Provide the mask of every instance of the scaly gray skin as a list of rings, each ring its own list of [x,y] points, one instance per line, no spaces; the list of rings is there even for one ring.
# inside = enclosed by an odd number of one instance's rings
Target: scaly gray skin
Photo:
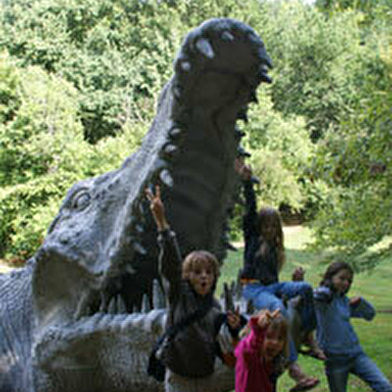
[[[160,98],[155,120],[140,149],[126,160],[120,169],[76,184],[69,191],[41,247],[25,269],[0,278],[1,299],[0,316],[0,390],[31,392],[130,392],[144,390],[154,392],[162,389],[162,384],[156,384],[146,373],[146,360],[152,344],[161,333],[165,310],[139,313],[142,303],[151,305],[152,281],[157,275],[157,256],[156,231],[144,195],[145,188],[160,182],[169,221],[176,232],[184,255],[194,249],[207,249],[223,260],[226,246],[225,235],[227,213],[232,203],[235,184],[234,161],[242,133],[236,127],[236,118],[246,118],[247,103],[256,100],[256,89],[262,81],[270,82],[267,72],[271,64],[262,42],[250,27],[231,19],[215,19],[206,22],[188,34],[174,63],[175,74],[165,87]],[[219,366],[209,392],[233,390],[233,372]],[[142,300],[146,294],[151,300]]]

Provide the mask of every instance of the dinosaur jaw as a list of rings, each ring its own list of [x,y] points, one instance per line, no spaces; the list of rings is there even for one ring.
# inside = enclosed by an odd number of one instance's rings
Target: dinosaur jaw
[[[119,170],[79,184],[70,191],[36,259],[33,280],[33,295],[37,318],[36,341],[33,352],[35,367],[42,380],[51,380],[52,388],[46,389],[57,392],[56,382],[70,382],[86,373],[84,369],[103,369],[103,363],[120,377],[139,365],[141,377],[138,389],[134,385],[122,388],[112,388],[118,378],[107,376],[112,384],[98,378],[106,390],[96,386],[93,372],[86,391],[114,390],[135,391],[143,387],[153,391],[145,373],[145,359],[139,361],[138,353],[146,358],[155,336],[161,332],[163,318],[156,324],[147,324],[156,311],[141,314],[140,310],[152,305],[153,279],[157,277],[158,251],[155,228],[144,193],[145,189],[160,183],[169,221],[176,232],[184,255],[194,249],[206,249],[217,255],[221,261],[225,255],[225,227],[236,183],[234,164],[241,136],[236,126],[237,119],[246,120],[247,105],[256,99],[256,89],[261,82],[270,82],[267,72],[271,64],[262,42],[253,30],[241,23],[228,19],[217,19],[205,23],[187,36],[174,64],[175,74],[165,87],[160,97],[157,116],[140,149],[126,160]],[[128,359],[119,361],[111,355],[111,350]],[[65,390],[80,390],[77,385],[85,385],[80,379],[76,384]]]
[[[54,392],[75,391],[84,391],[105,392],[109,391],[124,392],[138,392],[143,389],[149,392],[163,392],[164,383],[158,383],[152,378],[147,376],[146,370],[150,351],[157,338],[162,334],[166,318],[166,310],[154,310],[147,313],[135,313],[131,315],[119,315],[97,314],[90,318],[83,318],[75,324],[59,328],[51,327],[43,339],[37,342],[34,348],[33,361],[35,392],[48,391]],[[234,384],[234,370],[222,364],[221,360],[217,360],[215,369],[211,384],[208,390],[212,392],[227,392],[232,391]]]
[[[152,379],[146,376],[148,354],[157,337],[162,333],[167,313],[163,310],[152,311],[147,314],[117,315],[98,313],[91,317],[81,319],[77,322],[59,327],[51,327],[47,329],[45,336],[34,345],[33,365],[36,371],[35,382],[37,392],[41,390],[48,390],[52,392],[69,391],[73,390],[103,392],[116,388],[116,392],[135,391],[142,387],[151,392],[162,391],[161,386]]]
[[[257,86],[264,81],[269,82],[267,72],[271,64],[262,42],[252,29],[242,23],[229,19],[214,19],[203,24],[186,37],[174,65],[175,73],[162,92],[159,102],[157,116],[140,149],[126,160],[120,169],[76,185],[69,193],[38,255],[33,285],[35,301],[41,331],[52,323],[63,323],[102,311],[108,312],[113,299],[118,309],[122,300],[128,313],[141,309],[144,294],[151,296],[151,283],[157,276],[157,257],[156,231],[144,193],[145,188],[160,183],[169,221],[176,232],[184,255],[194,249],[206,249],[217,255],[221,261],[225,257],[228,208],[232,207],[235,184],[234,162],[240,140],[236,124],[237,119],[246,119],[247,104],[255,100]]]

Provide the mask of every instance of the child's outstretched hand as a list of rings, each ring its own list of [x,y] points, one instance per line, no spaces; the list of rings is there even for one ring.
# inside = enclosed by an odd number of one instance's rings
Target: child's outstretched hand
[[[163,203],[161,199],[160,186],[156,184],[155,189],[155,195],[148,187],[145,191],[146,196],[150,203],[150,208],[158,229],[160,231],[168,228],[169,226],[166,219],[165,215],[165,211]]]
[[[272,312],[271,312],[268,310],[259,317],[258,324],[260,328],[265,328],[270,325],[273,319],[280,313],[279,309],[277,309]]]
[[[361,301],[361,297],[357,296],[350,298],[350,306],[354,306],[354,307],[358,305],[359,305],[359,304]]]
[[[262,329],[266,329],[271,323],[273,319],[279,315],[280,313],[279,309],[277,309],[272,312],[268,310],[267,310],[260,315],[258,317],[257,323],[258,327]]]
[[[302,267],[298,267],[293,271],[292,276],[292,281],[304,281],[305,271]]]

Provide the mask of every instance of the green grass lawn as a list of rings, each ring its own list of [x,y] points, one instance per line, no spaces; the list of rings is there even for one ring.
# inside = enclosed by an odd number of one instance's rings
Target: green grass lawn
[[[356,275],[349,296],[361,295],[373,303],[378,313],[373,321],[367,322],[361,319],[352,321],[365,352],[373,359],[388,378],[392,381],[392,258],[381,260],[381,262],[372,273],[365,272]],[[311,232],[307,228],[299,227],[285,228],[286,263],[283,269],[281,277],[282,280],[290,280],[292,271],[298,266],[302,266],[306,271],[306,278],[313,286],[317,286],[326,267],[322,255],[310,252],[305,249],[307,243],[311,241]],[[230,252],[229,256],[222,268],[220,280],[218,285],[217,294],[221,292],[222,282],[230,282],[236,279],[238,271],[242,264],[242,250],[235,252]],[[320,378],[321,383],[311,391],[318,392],[328,392],[328,387],[321,362],[300,355],[299,362],[307,374]],[[363,382],[354,376],[350,376],[348,391],[363,392],[372,391]],[[279,381],[278,390],[282,392],[288,391],[295,383],[285,373]]]

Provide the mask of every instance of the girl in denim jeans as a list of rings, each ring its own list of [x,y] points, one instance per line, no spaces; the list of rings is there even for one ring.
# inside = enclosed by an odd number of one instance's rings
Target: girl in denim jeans
[[[326,359],[314,340],[312,332],[316,326],[316,319],[313,300],[313,290],[310,284],[303,281],[303,270],[298,269],[293,273],[297,281],[287,282],[279,282],[279,273],[285,261],[282,224],[279,212],[272,208],[263,208],[257,211],[256,199],[253,185],[251,168],[243,163],[238,157],[236,163],[236,170],[243,181],[246,210],[243,220],[243,227],[245,244],[244,257],[244,266],[241,272],[241,282],[244,286],[243,291],[244,298],[251,301],[256,309],[266,309],[273,311],[278,309],[284,317],[288,317],[287,311],[282,298],[290,299],[299,296],[301,300],[301,315],[302,327],[307,337],[307,344],[310,348],[311,355],[321,360]],[[297,392],[309,390],[316,386],[320,381],[315,377],[307,376],[303,371],[297,361],[298,355],[293,339],[290,338],[289,343],[290,347],[289,364],[288,368],[290,377],[296,381],[296,385],[289,392]]]
[[[349,299],[346,295],[352,284],[354,272],[351,266],[344,262],[335,262],[328,267],[319,287],[314,292],[317,321],[317,338],[327,357],[325,368],[329,386],[331,392],[346,392],[349,373],[355,374],[369,385],[375,392],[392,392],[391,384],[371,359],[364,353],[357,336],[350,322],[350,317],[359,317],[371,321],[375,315],[375,310],[373,306],[361,297],[354,297]]]

